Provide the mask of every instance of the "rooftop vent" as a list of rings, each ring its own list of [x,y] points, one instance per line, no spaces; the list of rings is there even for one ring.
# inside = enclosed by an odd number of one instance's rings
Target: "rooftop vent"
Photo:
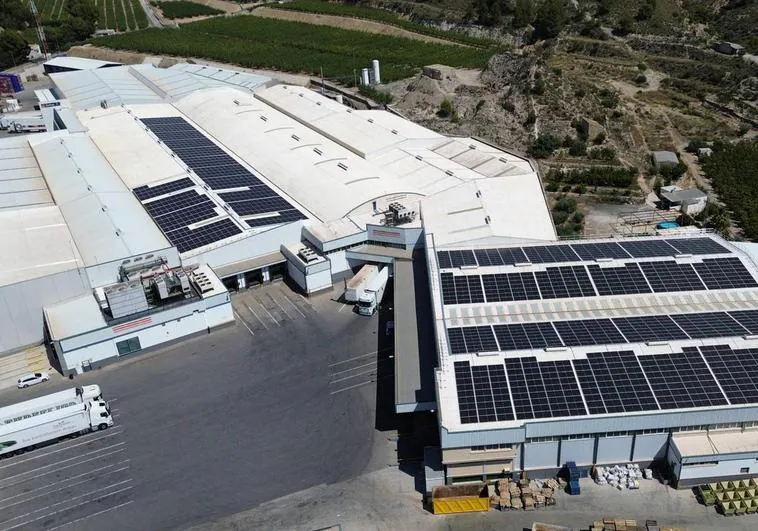
[[[323,155],[323,152],[318,148],[313,148],[313,151],[318,155]]]
[[[240,105],[240,104],[239,100],[235,100],[237,99],[233,100],[233,103],[236,105]]]
[[[266,117],[262,115],[261,114],[260,119],[265,122],[267,121],[267,117]]]
[[[423,158],[421,155],[415,155],[415,158],[420,161],[424,159]]]
[[[397,135],[398,133],[399,132],[395,129],[393,129],[392,128],[391,133]]]
[[[368,121],[370,123],[374,123],[374,119],[373,118],[369,118]]]
[[[319,257],[313,250],[307,247],[303,247],[297,252],[298,256],[304,263],[309,264],[318,261]]]
[[[468,148],[472,150],[475,150],[476,148],[476,146],[472,144],[469,144]]]
[[[296,136],[298,135],[293,134],[292,133],[291,138],[296,141],[300,141],[300,137]]]
[[[348,166],[343,163],[339,162],[337,166],[341,169],[346,171],[348,170]]]

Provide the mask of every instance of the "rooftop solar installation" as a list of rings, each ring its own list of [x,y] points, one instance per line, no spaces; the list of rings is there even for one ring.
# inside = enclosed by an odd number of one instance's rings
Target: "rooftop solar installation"
[[[557,245],[555,246],[540,246],[524,247],[522,249],[531,263],[548,263],[565,262],[580,261],[580,259],[574,251],[567,245]]]
[[[586,270],[584,266],[565,266],[561,267],[550,267],[543,271],[534,272],[542,299],[569,298],[595,296],[596,294]]]
[[[563,346],[561,341],[552,324],[548,322],[543,322],[539,323],[525,323],[493,325],[493,329],[501,351],[507,351],[527,349],[541,349],[551,347],[559,347]]]
[[[673,247],[664,240],[630,240],[619,242],[619,245],[630,255],[635,258],[665,257],[679,254],[678,250]]]
[[[484,293],[487,302],[496,302],[530,300],[539,299],[540,295],[534,275],[531,271],[522,273],[494,274],[481,276]],[[479,275],[473,275],[468,278],[479,278]]]
[[[469,362],[455,362],[454,367],[461,423],[466,424],[481,422],[507,421],[514,419],[504,367],[500,365],[470,366]]]
[[[657,355],[639,356],[638,359],[651,386],[661,409],[672,409],[726,405],[727,401],[703,359],[697,349],[686,349],[682,352]]]
[[[728,312],[730,316],[742,325],[751,334],[758,334],[758,310],[744,310],[740,311],[734,311]]]
[[[601,267],[598,265],[588,265],[588,269],[599,295],[621,295],[647,293],[652,291],[637,263],[627,263],[619,267]]]
[[[647,280],[654,292],[670,292],[700,290],[706,289],[691,264],[681,264],[674,261],[656,261],[654,262],[641,262],[640,266]]]
[[[650,316],[630,317],[619,317],[611,319],[629,343],[680,340],[689,339],[686,333],[667,315],[648,315]]]
[[[735,257],[727,257],[729,258],[709,259],[704,259],[702,263],[697,263],[693,266],[708,289],[727,289],[753,287],[758,286],[758,284],[739,258]]]
[[[566,346],[576,346],[626,343],[625,339],[615,326],[611,319],[589,319],[585,320],[557,321],[553,323],[559,335]]]
[[[667,240],[671,245],[679,251],[679,254],[691,254],[695,255],[710,254],[730,254],[729,250],[713,240],[706,237],[701,237],[699,238],[684,238]]]
[[[505,360],[506,371],[510,387],[511,395],[517,419],[526,419],[573,416],[587,414],[571,365],[569,360],[539,362],[534,358],[513,358]]]
[[[242,217],[250,228],[289,222],[307,218],[301,212],[181,117],[162,117],[158,118],[143,118],[142,122],[194,172],[212,190],[239,189],[232,192],[218,194],[236,214]],[[182,252],[222,239],[243,231],[231,219],[191,230],[188,225],[211,218],[209,206],[201,206],[190,191],[145,203],[145,201],[193,186],[192,180],[187,178],[154,187],[141,187],[133,191],[175,246],[181,241]],[[171,221],[163,224],[160,217],[191,206],[184,214],[171,216]]]
[[[631,257],[618,243],[612,242],[602,242],[600,243],[571,244],[571,247],[582,260],[592,260],[612,258],[616,258],[621,259]]]
[[[672,319],[693,339],[715,337],[743,336],[749,333],[746,329],[725,312],[709,312],[705,313],[683,314],[671,315]]]
[[[758,403],[758,349],[733,349],[727,345],[718,345],[716,346],[703,346],[699,348],[718,381],[731,404]]]

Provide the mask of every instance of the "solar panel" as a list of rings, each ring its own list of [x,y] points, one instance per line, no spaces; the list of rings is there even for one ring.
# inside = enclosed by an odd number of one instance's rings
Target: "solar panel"
[[[521,248],[502,248],[498,249],[479,249],[473,250],[478,263],[480,267],[494,266],[513,265],[517,263],[527,263],[528,259]]]
[[[731,404],[745,404],[758,402],[758,349],[743,349],[733,350],[727,345],[718,345],[714,346],[703,346],[699,348]]]
[[[272,189],[265,185],[257,185],[245,190],[230,192],[224,192],[218,194],[223,200],[231,205],[232,203],[236,202],[259,199],[273,197],[279,197]],[[288,204],[287,208],[291,208]]]
[[[639,356],[638,359],[653,390],[661,409],[670,409],[726,405],[727,401],[722,393],[700,354],[696,349],[687,349],[681,353],[671,353],[659,355]]]
[[[229,205],[238,215],[243,216],[277,212],[280,210],[288,210],[293,208],[286,200],[278,196],[273,197],[235,202]]]
[[[487,366],[472,366],[471,369],[474,386],[474,391],[478,414],[479,422],[493,422],[497,420],[491,383],[490,384],[489,373]]]
[[[180,253],[216,242],[243,232],[232,220],[226,218],[219,221],[194,229],[190,229],[185,227],[172,231],[169,238],[171,243],[175,245]]]
[[[683,291],[704,290],[706,289],[691,264],[680,264],[674,261],[657,261],[653,262],[641,262],[640,265],[647,280],[655,293]]]
[[[443,299],[443,304],[448,305],[460,304],[483,303],[484,299],[479,275],[461,276],[455,276],[450,273],[441,273],[441,284]]]
[[[496,365],[487,365],[489,374],[494,402],[496,416],[498,421],[507,421],[514,420],[514,415],[509,392],[504,366],[500,364]]]
[[[459,268],[463,266],[476,266],[477,264],[476,259],[472,250],[451,250],[449,252],[451,263],[453,268]]]
[[[536,300],[540,298],[539,292],[537,286],[533,273],[529,272],[521,273],[498,274],[482,275],[481,277],[484,288],[484,294],[488,303],[497,302],[528,300]]]
[[[561,267],[550,267],[543,271],[536,272],[535,275],[541,295],[542,299],[548,299],[592,296],[596,295],[595,291],[584,266],[565,266]]]
[[[695,255],[704,254],[729,254],[730,251],[710,238],[704,237],[696,238],[668,239],[667,242],[678,250],[680,254],[691,254]]]
[[[730,316],[736,320],[752,334],[758,334],[758,310],[745,310],[741,311],[734,311],[728,312]]]
[[[213,203],[209,200],[175,211],[159,216],[155,217],[154,220],[168,237],[171,239],[170,231],[202,221],[213,218],[218,215]]]
[[[501,351],[508,351],[526,349],[536,349],[562,346],[561,341],[551,323],[547,322],[540,323],[526,323],[495,325],[493,327]]]
[[[679,340],[688,339],[688,337],[668,315],[651,315],[649,316],[612,318],[612,320],[616,326],[626,338],[628,342],[634,343],[641,342],[662,341]]]
[[[470,366],[468,362],[454,362],[454,368],[460,418],[462,424],[476,423],[478,420],[472,375]]]
[[[261,226],[265,226],[283,223],[304,219],[304,217],[302,213],[296,209],[290,209],[288,210],[280,210],[278,215],[262,217],[251,219],[245,219],[245,223],[252,228]]]
[[[610,319],[589,319],[585,320],[557,321],[553,323],[559,335],[566,346],[572,346],[593,345],[626,343],[626,341]]]
[[[524,419],[583,415],[587,413],[569,360],[538,362],[535,357],[528,358],[510,358],[505,360],[505,364],[517,419]]]
[[[448,251],[438,251],[437,255],[440,269],[447,269],[452,268],[452,263],[450,259],[450,255]]]
[[[635,355],[632,351],[618,351],[620,352],[589,353],[586,360],[577,359],[573,362],[590,414],[598,414],[655,410],[659,409],[654,397]]]
[[[523,247],[522,249],[531,263],[548,263],[567,262],[580,261],[580,259],[569,245],[554,245],[552,246],[541,246]]]
[[[451,354],[462,354],[467,352],[462,328],[447,328],[448,342],[449,340]]]
[[[635,258],[657,257],[666,256],[673,256],[680,253],[664,240],[629,240],[619,242],[619,245],[629,254]]]
[[[484,352],[494,352],[499,350],[493,331],[491,326],[474,326],[472,327],[466,327],[462,328],[463,334],[467,352],[471,353]]]
[[[725,312],[709,312],[705,313],[696,313],[671,315],[672,319],[693,339],[712,337],[742,336],[748,334],[749,332]]]
[[[604,242],[602,243],[593,243],[571,244],[571,247],[582,260],[594,260],[608,258],[618,259],[631,257],[618,243],[612,242]]]
[[[758,284],[739,258],[735,257],[728,258],[704,259],[702,263],[693,264],[695,269],[708,289],[729,289],[751,287],[756,287]]]
[[[620,295],[646,293],[650,293],[651,289],[647,283],[643,274],[639,267],[636,263],[627,263],[620,267],[602,267],[592,264],[588,266],[589,272],[596,287],[599,295]]]
[[[143,203],[144,208],[153,218],[190,206],[208,201],[208,197],[194,190],[191,190],[174,195],[154,200],[147,203]]]
[[[188,178],[184,178],[173,181],[153,186],[149,186],[147,185],[134,188],[133,192],[141,202],[142,201],[184,189],[193,187],[194,183]]]

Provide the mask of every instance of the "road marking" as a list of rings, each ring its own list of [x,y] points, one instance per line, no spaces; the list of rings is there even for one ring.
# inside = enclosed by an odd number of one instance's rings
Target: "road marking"
[[[264,327],[268,331],[268,327],[263,321],[252,308],[251,306],[250,306],[246,303],[244,303],[245,307],[249,308],[248,309]]]
[[[259,303],[262,309],[263,308],[264,309],[274,323],[278,326],[280,326],[280,324],[273,316],[270,312],[256,296],[256,299]]]
[[[368,381],[353,385],[349,387],[330,392],[330,395],[333,395],[359,387],[369,384],[373,383],[375,380],[374,381],[373,379]]]
[[[0,486],[0,489],[2,489],[18,485],[25,482],[50,474],[54,473],[70,468],[111,455],[122,452],[126,449],[122,448],[112,452],[88,459],[47,472],[10,484]],[[55,463],[49,466],[57,465],[59,463]],[[46,466],[41,468],[47,468]],[[9,479],[8,477],[3,479]]]
[[[39,487],[10,497],[5,497],[3,501],[7,501],[41,490],[48,488],[52,486],[85,476],[126,463],[129,460],[125,460],[113,464],[104,466],[84,473]],[[109,473],[114,473],[123,470],[130,468],[127,466]]]
[[[247,324],[241,316],[240,316],[235,309],[234,314],[237,318],[249,332],[252,336],[256,335],[254,333]]]
[[[305,318],[306,316],[297,306],[290,298],[283,294],[282,295],[282,296],[289,304],[293,306],[293,307],[301,316]]]
[[[55,527],[49,529],[48,531],[54,531],[68,525],[76,523],[92,517],[94,517],[113,510],[123,507],[132,503],[134,503],[134,499],[129,501],[101,511],[99,511],[90,515],[70,521]]]
[[[331,376],[334,376],[348,372],[354,371],[361,368],[369,366],[374,365],[378,362],[374,361],[373,361],[372,362],[365,364],[359,365],[350,369],[341,370],[341,371],[334,372]]]
[[[338,312],[342,312],[347,305],[343,303],[338,311]]]
[[[92,480],[88,478],[62,487],[39,494],[26,499],[17,501],[8,505],[3,505],[0,509],[4,510],[15,505],[26,503],[32,500],[57,492],[85,483],[92,481]],[[116,473],[120,471],[127,470],[128,466],[99,475],[98,475],[96,479],[102,478],[108,475]],[[69,481],[75,478],[68,478],[68,479],[48,485],[40,488],[46,488],[64,482]],[[5,499],[4,501],[21,496],[40,489],[39,488]],[[74,477],[80,477],[88,474],[82,474]]]
[[[313,309],[315,310],[315,308],[311,302],[309,301],[307,297],[306,297],[302,294],[298,292],[296,292],[303,300],[305,303]]]
[[[119,490],[100,497],[67,507],[21,523],[4,529],[3,531],[8,531],[30,524],[39,520],[53,516],[61,512],[77,508],[92,502],[101,500],[114,495],[133,489],[134,489],[133,485]],[[76,497],[38,510],[33,512],[39,512],[39,510],[43,510],[65,502],[80,498],[86,495],[80,495]],[[10,519],[8,521],[0,523],[1,524],[11,521]],[[87,493],[88,495],[93,493]],[[33,514],[32,512],[27,514]]]
[[[334,380],[330,381],[330,384],[334,384],[343,381],[354,378],[360,376],[375,373],[376,369],[372,369],[372,370],[354,374],[354,375],[349,376]]]
[[[386,348],[376,351],[369,352],[369,353],[333,363],[328,365],[328,367],[332,367],[338,365],[346,363],[363,358],[381,353],[386,351],[391,350],[391,346],[390,348]]]
[[[1,479],[3,480],[10,479],[28,474],[54,466],[63,463],[77,459],[81,457],[101,452],[107,449],[125,445],[125,442],[121,442],[113,445],[109,446],[83,454],[69,458],[34,469],[27,471],[21,472],[12,476],[8,476]]]
[[[1,522],[0,525],[3,525],[13,521],[21,519],[40,512],[63,504],[72,501],[98,493],[99,491],[109,489],[116,486],[131,482],[131,478],[123,481],[112,484],[105,487],[82,494],[73,497],[29,512],[9,519]],[[21,525],[25,525],[50,515],[46,515],[6,529],[12,529]],[[76,504],[75,506],[64,509],[64,510],[73,508],[78,506]],[[90,501],[96,501],[99,498],[94,498]],[[114,493],[120,492],[127,489],[122,489]],[[51,514],[55,514],[61,511],[57,511]]]
[[[56,449],[49,452],[34,455],[34,456],[21,460],[15,461],[6,465],[0,466],[0,470],[19,464],[23,463],[70,449],[79,446],[93,442],[122,433],[122,431],[111,431],[111,432],[101,437],[89,439],[83,441],[76,444]],[[65,444],[64,442],[59,444]]]
[[[279,302],[269,293],[268,292],[268,297],[273,301],[274,301],[277,306],[285,313],[290,320],[293,320],[293,318]]]

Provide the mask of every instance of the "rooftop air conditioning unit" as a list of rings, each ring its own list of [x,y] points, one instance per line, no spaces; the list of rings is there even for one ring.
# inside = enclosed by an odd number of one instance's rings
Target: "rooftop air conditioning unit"
[[[313,250],[307,247],[302,247],[298,252],[298,256],[304,263],[309,264],[318,261],[319,257]]]

